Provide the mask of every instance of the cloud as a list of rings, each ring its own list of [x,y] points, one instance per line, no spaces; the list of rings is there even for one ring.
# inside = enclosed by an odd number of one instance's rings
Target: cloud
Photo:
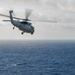
[[[74,14],[75,8],[74,9],[75,4],[74,6],[75,2],[74,0],[30,0],[32,1],[28,0],[24,0],[20,1],[16,0],[10,0],[12,1],[8,0],[4,1],[6,0],[2,0],[0,4],[0,5],[3,9],[4,6],[4,9],[12,9],[17,12],[18,10],[18,12],[23,11],[20,13],[24,13],[24,12],[26,8],[33,9],[34,10],[32,14],[33,16],[38,18],[39,16],[42,20],[44,18],[48,19],[52,19],[51,18],[56,20],[61,23],[61,22],[65,22],[65,23],[69,22],[73,23],[72,22],[74,23],[75,19],[75,12]],[[5,5],[2,5],[3,4]]]
[[[52,23],[47,24],[45,23],[34,23],[33,21],[33,25],[36,27],[36,31],[33,36],[32,36],[28,34],[26,34],[27,36],[26,38],[34,38],[32,39],[36,38],[36,40],[38,36],[39,40],[41,38],[42,40],[43,36],[45,38],[61,38],[65,37],[66,38],[71,37],[75,38],[71,35],[73,34],[74,35],[75,33],[72,33],[71,30],[75,31],[74,30],[75,26],[74,27],[75,21],[75,0],[1,0],[0,3],[0,13],[8,14],[9,16],[8,10],[13,9],[15,14],[17,17],[21,17],[24,18],[25,16],[25,9],[33,9],[33,11],[31,15],[30,14],[30,19],[35,19],[42,20],[40,19],[45,20],[57,20],[57,23],[52,24]],[[12,33],[13,35],[11,35],[15,38],[18,38],[14,35],[17,35],[12,31],[9,33]],[[19,34],[17,34],[19,39],[21,38],[21,39],[23,38],[24,40],[25,36],[25,35],[21,37]],[[66,30],[70,30],[70,32],[72,34],[68,34],[70,33],[66,31]],[[8,33],[9,37],[9,39],[11,34],[9,35]],[[2,17],[0,18],[1,20],[2,18]],[[11,30],[10,28],[12,27],[8,28]],[[18,32],[17,30],[16,32]],[[3,33],[5,33],[4,31]]]
[[[63,25],[62,28],[66,30],[74,30],[75,32],[75,26],[71,24],[72,25],[66,24],[68,25]]]
[[[75,28],[71,26],[68,26],[63,28],[67,30],[68,28],[68,30],[72,30],[75,29]]]

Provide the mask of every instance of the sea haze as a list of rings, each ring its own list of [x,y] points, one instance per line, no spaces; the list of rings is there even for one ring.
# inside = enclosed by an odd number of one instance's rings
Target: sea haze
[[[39,40],[41,41],[0,41],[0,75],[75,75],[75,41],[54,41],[46,40],[48,41],[43,41]]]

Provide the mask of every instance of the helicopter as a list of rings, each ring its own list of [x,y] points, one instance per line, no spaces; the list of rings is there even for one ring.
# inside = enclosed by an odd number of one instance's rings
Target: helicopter
[[[8,17],[11,19],[9,20],[2,20],[6,22],[12,22],[10,23],[14,26],[13,28],[14,30],[16,26],[19,30],[23,31],[21,32],[22,36],[24,33],[30,33],[32,35],[34,33],[35,29],[32,25],[33,24],[29,22],[33,20],[28,19],[30,18],[29,17],[32,11],[29,9],[27,9],[26,14],[26,18],[25,19],[14,17],[13,16],[13,10],[9,10],[9,16],[8,15],[0,14],[0,16]],[[55,21],[48,21],[51,22],[57,22]],[[16,19],[18,20],[13,20]],[[23,21],[20,21],[21,20]]]

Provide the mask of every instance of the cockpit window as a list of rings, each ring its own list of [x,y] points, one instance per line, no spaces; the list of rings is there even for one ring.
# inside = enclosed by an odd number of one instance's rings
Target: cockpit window
[[[31,23],[27,22],[21,22],[19,23],[31,25]]]
[[[21,22],[19,23],[26,24],[27,24],[27,22]]]

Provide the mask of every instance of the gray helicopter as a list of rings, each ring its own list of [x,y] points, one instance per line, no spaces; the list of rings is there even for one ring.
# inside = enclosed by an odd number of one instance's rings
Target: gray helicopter
[[[32,11],[28,9],[26,13],[26,18],[24,19],[11,16],[13,15],[13,10],[10,10],[9,13],[11,15],[7,16],[9,15],[0,14],[0,16],[9,17],[11,19],[9,20],[2,20],[6,22],[11,22],[14,27],[13,28],[14,30],[16,26],[19,30],[23,31],[22,32],[21,34],[23,35],[26,31],[26,33],[30,33],[32,35],[33,34],[35,29],[34,28],[32,25],[33,24],[29,22],[33,20],[28,19]],[[57,22],[55,21],[48,21],[51,22]],[[18,20],[13,20],[16,19]],[[21,20],[23,21],[20,21]]]

